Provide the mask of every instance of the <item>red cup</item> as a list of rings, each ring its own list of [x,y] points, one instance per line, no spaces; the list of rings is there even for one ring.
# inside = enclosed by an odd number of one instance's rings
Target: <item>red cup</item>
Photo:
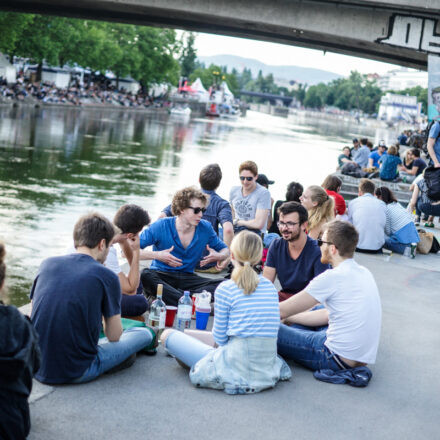
[[[197,297],[198,296],[194,295],[191,297],[192,301],[192,314],[191,318],[194,319],[196,319],[196,316],[195,311],[196,307],[195,302]]]
[[[173,327],[176,314],[177,310],[177,307],[167,305],[166,308],[166,315],[165,326],[168,327]]]

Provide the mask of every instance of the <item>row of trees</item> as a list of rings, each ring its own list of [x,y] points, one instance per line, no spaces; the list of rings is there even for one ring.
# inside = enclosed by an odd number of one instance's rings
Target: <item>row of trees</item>
[[[191,62],[195,62],[194,36],[186,36],[186,41],[177,40],[175,30],[151,28],[151,27],[68,18],[15,13],[0,12],[0,52],[6,53],[11,57],[16,56],[26,58],[41,66],[44,61],[54,66],[62,66],[68,63],[90,68],[91,70],[104,72],[109,69],[119,78],[130,76],[146,86],[153,83],[167,82],[177,84],[181,69],[179,59],[182,63],[182,68],[191,70]]]

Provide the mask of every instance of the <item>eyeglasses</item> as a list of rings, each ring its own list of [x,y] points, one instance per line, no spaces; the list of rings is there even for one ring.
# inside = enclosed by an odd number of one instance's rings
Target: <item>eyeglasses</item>
[[[331,245],[329,244],[334,244],[334,243],[326,241],[320,240],[322,239],[317,239],[318,246],[321,247],[323,243],[324,244],[325,243]]]
[[[188,208],[193,210],[194,214],[199,214],[201,212],[204,214],[206,212],[206,208],[197,207],[193,207],[189,206]]]
[[[239,176],[239,177],[241,181],[245,181],[246,180],[250,182],[251,181],[255,178],[254,177],[248,176]]]
[[[284,222],[278,221],[277,224],[278,228],[281,229],[285,228],[290,229],[292,229],[297,225],[301,223],[297,222]]]

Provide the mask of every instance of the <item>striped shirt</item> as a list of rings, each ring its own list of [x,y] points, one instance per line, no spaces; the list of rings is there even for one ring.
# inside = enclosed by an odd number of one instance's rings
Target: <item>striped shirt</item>
[[[242,289],[237,286],[233,280],[229,280],[220,284],[216,290],[215,295],[215,314],[213,330],[213,334],[215,341],[218,345],[225,345],[228,341],[228,337],[233,336],[244,338],[251,337],[277,337],[280,321],[280,316],[278,296],[277,290],[271,282],[262,276],[259,276],[259,282],[255,291],[249,295],[245,295]]]
[[[393,202],[386,205],[386,215],[385,234],[390,236],[401,229],[405,226],[413,221],[412,215],[397,202]]]

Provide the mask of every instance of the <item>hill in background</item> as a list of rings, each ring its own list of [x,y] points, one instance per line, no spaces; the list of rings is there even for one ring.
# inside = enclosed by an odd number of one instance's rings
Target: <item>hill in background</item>
[[[251,70],[253,77],[257,76],[260,69],[265,76],[272,73],[277,84],[282,85],[287,85],[291,80],[310,85],[314,85],[322,82],[326,83],[338,78],[342,78],[342,75],[320,69],[283,65],[279,66],[275,65],[267,65],[257,60],[231,55],[215,55],[213,56],[199,56],[198,60],[203,63],[207,68],[211,64],[222,66],[227,66],[229,74],[234,67],[237,71],[242,72],[245,67]]]

